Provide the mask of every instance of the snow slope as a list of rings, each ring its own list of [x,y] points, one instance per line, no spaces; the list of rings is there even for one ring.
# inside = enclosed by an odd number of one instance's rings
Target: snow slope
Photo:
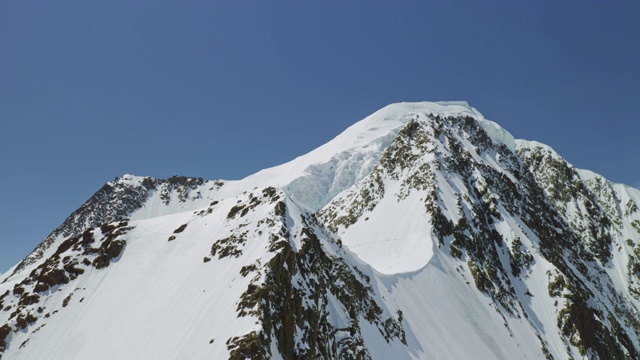
[[[0,357],[8,359],[201,359],[333,358],[346,359],[502,359],[639,358],[640,341],[640,190],[613,183],[590,171],[575,169],[547,145],[517,139],[464,102],[422,102],[391,104],[355,124],[323,146],[288,163],[233,181],[177,177],[165,180],[127,175],[108,183],[49,236],[28,258],[0,277]]]
[[[513,136],[493,122],[487,120],[476,110],[463,101],[433,102],[399,103],[388,105],[350,127],[329,142],[308,153],[282,165],[263,170],[240,181],[230,181],[222,192],[225,196],[267,184],[284,189],[287,194],[305,208],[315,211],[327,204],[333,197],[363,178],[371,172],[383,153],[401,129],[411,120],[418,116],[429,114],[444,116],[471,116],[477,119],[485,128],[489,129],[495,141],[504,142],[510,146],[513,142]]]

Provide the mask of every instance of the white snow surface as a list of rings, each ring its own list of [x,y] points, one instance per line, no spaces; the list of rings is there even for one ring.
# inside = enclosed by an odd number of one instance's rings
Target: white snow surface
[[[421,115],[430,114],[444,116],[470,116],[477,120],[496,143],[503,143],[513,151],[515,148],[513,136],[494,122],[485,119],[483,115],[464,101],[432,102],[414,102],[396,103],[387,106],[351,126],[327,143],[308,153],[282,165],[266,169],[238,181],[228,181],[221,191],[223,197],[254,188],[268,185],[280,187],[302,207],[315,211],[320,209],[338,194],[369,174],[377,163],[384,151],[402,128],[410,121]]]
[[[416,271],[424,267],[433,256],[435,243],[431,237],[431,227],[424,212],[424,204],[419,200],[419,193],[415,193],[398,203],[392,196],[383,198],[379,205],[367,216],[365,221],[360,221],[340,233],[345,245],[363,261],[371,266],[377,271],[384,274],[396,274]]]
[[[71,283],[53,290],[43,305],[51,316],[20,332],[13,334],[9,346],[4,355],[7,359],[228,359],[227,339],[261,329],[254,317],[237,317],[236,305],[241,295],[247,288],[252,276],[244,277],[238,273],[242,266],[269,261],[271,255],[266,250],[269,232],[265,224],[263,236],[252,238],[245,244],[241,258],[214,259],[203,264],[203,257],[208,255],[213,242],[244,223],[254,226],[272,210],[267,207],[259,207],[241,219],[228,221],[227,213],[244,196],[241,194],[218,203],[211,213],[201,216],[186,212],[129,222],[135,228],[125,235],[127,243],[124,253],[105,269],[86,268],[87,273]],[[365,343],[373,359],[466,359],[470,354],[482,359],[543,359],[533,328],[524,320],[509,319],[509,331],[487,297],[469,284],[470,274],[459,270],[456,263],[446,256],[435,256],[429,267],[402,274],[382,275],[370,268],[366,262],[346,256],[346,260],[356,265],[372,278],[379,303],[389,309],[403,309],[403,325],[407,333],[407,346],[396,342],[388,343],[382,338],[379,330],[361,319],[362,332]],[[293,234],[300,223],[300,213],[293,202],[288,202],[289,220]],[[0,293],[12,288],[23,279],[15,278],[0,285]],[[182,224],[188,225],[171,243],[166,239]],[[338,328],[343,320],[337,316],[332,321]],[[279,358],[276,348],[272,347],[275,360]],[[328,309],[338,314],[336,304]],[[68,298],[67,306],[61,305]]]
[[[241,180],[227,181],[219,187],[207,182],[191,192],[186,203],[173,198],[167,206],[157,193],[152,194],[143,207],[130,216],[133,229],[126,236],[127,244],[121,256],[104,270],[89,268],[78,280],[50,291],[44,304],[47,312],[57,310],[56,314],[12,335],[5,359],[228,359],[227,339],[261,329],[254,317],[237,317],[236,306],[252,278],[239,275],[241,266],[269,261],[268,232],[247,241],[241,257],[217,259],[204,263],[202,258],[209,255],[214,242],[242,224],[227,221],[227,213],[248,191],[269,186],[281,188],[290,198],[287,204],[292,229],[299,225],[301,212],[320,209],[371,174],[386,148],[408,121],[429,114],[444,116],[470,116],[477,120],[493,141],[510,149],[542,147],[553,156],[558,156],[550,147],[534,142],[514,139],[511,134],[464,102],[416,102],[389,105],[353,125],[324,145],[287,163],[258,172]],[[524,306],[524,311],[535,319],[504,317],[489,297],[477,290],[469,269],[442,252],[431,236],[432,230],[419,192],[412,192],[400,202],[392,196],[384,197],[375,209],[338,235],[345,241],[346,261],[357,266],[372,279],[377,298],[388,311],[402,310],[408,345],[384,342],[378,329],[361,320],[364,341],[373,359],[544,359],[537,333],[541,333],[555,359],[567,359],[568,355],[557,328],[557,309],[547,294],[549,280],[546,273],[554,267],[535,252],[538,240],[520,219],[505,216],[496,226],[500,234],[510,242],[518,236],[528,251],[536,256],[531,275],[515,285],[519,296],[529,292],[534,294]],[[58,239],[41,260],[10,278],[13,268],[0,276],[0,295],[11,289],[55,251],[63,239]],[[463,187],[457,177],[438,180],[448,184],[440,189],[449,201],[442,205],[450,219],[458,217],[454,196]],[[623,185],[611,184],[622,204],[632,201],[640,205],[640,191]],[[628,256],[633,251],[619,241],[612,268],[626,268]],[[244,218],[245,223],[255,226],[271,209],[259,207]],[[624,224],[619,239],[637,237],[630,224]],[[195,216],[193,211],[206,208],[213,200],[220,201],[206,216]],[[119,181],[136,185],[145,178],[125,174]],[[182,224],[189,225],[173,242],[166,240]],[[579,175],[586,180],[599,179],[599,175],[581,170]],[[626,289],[626,276],[613,274],[622,289]],[[338,327],[345,320],[336,314],[331,322]],[[494,167],[499,167],[493,158],[480,159]],[[387,183],[389,194],[396,193],[395,184]],[[0,312],[0,324],[5,323],[8,312]],[[339,305],[332,303],[329,307],[334,315]],[[68,306],[61,305],[71,295]],[[631,218],[640,220],[640,212]],[[272,354],[278,351],[272,343]]]
[[[104,270],[91,270],[74,284],[63,288],[63,293],[51,298],[45,305],[54,308],[69,294],[73,295],[70,305],[48,319],[46,326],[36,333],[18,333],[5,355],[10,359],[193,359],[229,357],[225,342],[230,336],[240,336],[255,329],[254,318],[236,316],[235,302],[246,289],[249,280],[239,275],[237,266],[229,266],[229,261],[211,261],[204,266],[202,260],[222,229],[227,212],[235,203],[235,199],[227,199],[210,216],[198,218],[187,212],[132,222],[136,227],[128,234],[126,250],[119,260]],[[256,239],[244,260],[248,263],[263,255],[264,242]],[[177,241],[168,242],[167,238],[183,223],[190,224]],[[19,345],[30,335],[29,346],[20,350]],[[2,284],[2,288],[13,286],[12,282]]]

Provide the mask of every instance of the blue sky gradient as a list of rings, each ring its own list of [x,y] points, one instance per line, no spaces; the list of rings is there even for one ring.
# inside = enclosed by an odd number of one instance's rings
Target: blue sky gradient
[[[287,161],[326,142],[353,123],[389,103],[403,101],[464,100],[520,138],[548,143],[574,165],[598,172],[613,181],[640,186],[640,120],[637,109],[640,97],[640,4],[630,1],[251,1],[6,1],[0,3],[0,209],[0,273],[16,263],[107,181],[127,173],[165,178],[175,174],[215,179],[237,179]]]

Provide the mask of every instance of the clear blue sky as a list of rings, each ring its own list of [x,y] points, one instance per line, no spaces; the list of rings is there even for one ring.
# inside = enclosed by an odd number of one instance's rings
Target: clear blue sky
[[[465,100],[518,137],[546,142],[576,166],[593,170],[615,181],[640,186],[640,115],[640,22],[638,1],[284,1],[55,1],[3,0],[0,7],[0,273],[19,261],[103,184],[125,173],[165,178],[175,174],[236,180],[263,168],[285,162],[324,143],[350,125],[388,103],[402,101]]]

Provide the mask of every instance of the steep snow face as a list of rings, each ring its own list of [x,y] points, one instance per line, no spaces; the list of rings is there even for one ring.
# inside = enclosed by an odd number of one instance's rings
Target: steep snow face
[[[500,359],[640,358],[640,190],[612,183],[594,173],[574,168],[547,145],[516,139],[464,102],[391,104],[361,121],[322,147],[292,161],[237,181],[211,181],[181,177],[164,180],[128,175],[107,184],[15,269],[0,276],[0,356],[13,359],[150,358],[291,359],[300,358],[363,359],[485,358]]]
[[[485,119],[478,111],[463,101],[453,102],[424,102],[391,104],[358,122],[326,144],[285,164],[263,170],[240,181],[205,181],[199,178],[175,177],[165,180],[137,176],[128,174],[107,184],[73,214],[22,262],[12,273],[24,270],[37,259],[41,258],[52,245],[62,241],[65,237],[78,234],[88,228],[97,226],[101,223],[126,219],[143,219],[195,209],[203,206],[211,200],[227,198],[257,187],[272,185],[282,188],[299,206],[316,212],[337,195],[371,173],[385,150],[404,126],[413,118],[430,115],[446,117],[451,116],[469,116],[479,122],[493,140],[511,147],[514,138],[498,125]]]
[[[595,358],[637,356],[640,326],[635,316],[638,306],[633,287],[626,289],[640,267],[635,261],[638,233],[632,233],[634,215],[621,223],[627,242],[615,241],[614,216],[621,213],[615,205],[620,203],[614,189],[582,172],[583,179],[549,148],[516,141],[516,154],[503,142],[496,142],[476,119],[468,116],[446,117],[427,115],[414,118],[401,130],[382,156],[379,164],[370,175],[333,199],[318,215],[330,229],[340,235],[344,244],[377,270],[391,276],[410,271],[411,284],[391,291],[397,301],[421,296],[418,279],[436,268],[450,277],[474,282],[476,290],[488,297],[504,320],[504,328],[517,339],[531,345],[531,339],[538,339],[538,355],[566,358],[584,356]],[[427,307],[407,321],[413,325],[416,317],[428,323]],[[511,352],[494,352],[489,357],[506,359]],[[635,214],[634,202],[628,205],[630,214]],[[454,259],[459,259],[458,265],[444,266]],[[455,300],[456,294],[450,287],[448,296]],[[400,253],[404,247],[412,249],[413,253]],[[473,302],[472,293],[466,293],[469,304]],[[492,340],[485,338],[480,341],[486,346]],[[388,247],[376,246],[380,242],[388,242]],[[391,242],[388,238],[389,234],[398,235]],[[616,252],[633,256],[615,256]],[[420,236],[413,236],[415,228]],[[433,335],[424,333],[425,339]]]
[[[455,112],[434,113],[435,115],[461,117],[468,116],[474,118],[479,126],[481,126],[488,136],[497,144],[504,144],[510,150],[515,152],[516,146],[513,135],[496,123],[487,119],[474,108],[464,101],[447,101],[445,102],[437,102],[438,105],[450,106],[455,107]]]
[[[535,142],[518,140],[518,154],[535,174],[537,181],[554,204],[560,215],[576,231],[605,269],[619,291],[638,305],[640,290],[640,264],[637,259],[640,254],[640,249],[637,245],[637,240],[640,233],[640,191],[625,185],[611,183],[600,175],[590,171],[575,168],[548,146]]]
[[[280,187],[300,206],[312,211],[319,210],[338,194],[370,174],[377,164],[385,150],[404,126],[414,118],[429,115],[445,117],[454,116],[468,116],[478,121],[492,139],[511,148],[513,137],[498,125],[485,119],[478,111],[465,102],[423,102],[391,104],[356,123],[326,144],[285,164],[264,170],[239,181],[205,181],[200,178],[190,178],[177,176],[164,180],[127,174],[107,184],[74,213],[22,262],[10,274],[25,270],[36,260],[46,255],[48,250],[53,244],[61,242],[66,237],[79,234],[88,228],[97,226],[102,223],[127,219],[145,219],[200,208],[215,199],[228,198],[257,187],[272,186]]]
[[[346,252],[310,217],[276,188],[262,188],[221,201],[215,201],[200,210],[135,221],[121,221],[86,230],[82,235],[68,238],[57,247],[51,256],[41,259],[30,274],[14,277],[0,286],[0,355],[9,359],[166,358],[267,359],[276,358],[368,358],[372,355],[363,343],[374,343],[387,355],[403,350],[406,340],[395,306],[383,303],[381,293],[370,284],[373,273],[365,267],[360,271]]]
[[[417,271],[426,265],[433,255],[436,243],[430,234],[432,233],[432,226],[428,220],[424,205],[420,198],[420,194],[416,193],[401,201],[397,201],[393,196],[383,197],[375,208],[368,212],[362,220],[356,222],[340,233],[344,243],[350,250],[357,254],[360,259],[371,266],[379,272],[385,274],[396,274]],[[395,184],[386,184],[386,189],[393,190]]]
[[[337,232],[349,248],[378,271],[387,274],[415,271],[427,265],[432,255],[439,230],[433,228],[435,218],[441,217],[440,212],[433,210],[442,208],[454,224],[464,215],[459,212],[463,195],[467,192],[467,182],[473,179],[473,175],[461,176],[443,169],[443,164],[447,159],[461,155],[469,161],[494,168],[513,179],[512,174],[499,165],[501,156],[513,156],[511,149],[516,149],[512,136],[506,145],[504,141],[511,135],[485,120],[471,108],[463,107],[455,117],[446,112],[442,116],[418,107],[419,111],[411,112],[412,118],[396,136],[385,152],[376,168],[364,179],[333,199],[320,213],[331,229]],[[447,105],[460,107],[459,103],[446,103]],[[454,145],[461,147],[454,154]]]
[[[480,122],[496,142],[503,143],[512,148],[513,138],[510,134],[496,124],[485,119],[480,113],[465,102],[417,102],[415,103],[398,103],[387,106],[353,125],[328,143],[288,163],[272,168],[263,170],[227,188],[232,189],[236,186],[243,189],[248,189],[268,182],[282,188],[293,199],[305,208],[315,211],[323,207],[334,197],[371,173],[384,152],[402,128],[410,121],[418,116],[434,115],[443,117],[454,116],[469,116]]]
[[[340,235],[346,245],[364,261],[381,273],[390,274],[415,271],[425,266],[433,254],[435,243],[431,240],[432,228],[424,203],[427,196],[427,187],[435,181],[431,166],[434,160],[434,143],[429,140],[429,134],[418,125],[431,121],[426,116],[417,114],[406,126],[387,149],[380,162],[370,175],[346,191],[337,196],[319,214],[330,229]]]

